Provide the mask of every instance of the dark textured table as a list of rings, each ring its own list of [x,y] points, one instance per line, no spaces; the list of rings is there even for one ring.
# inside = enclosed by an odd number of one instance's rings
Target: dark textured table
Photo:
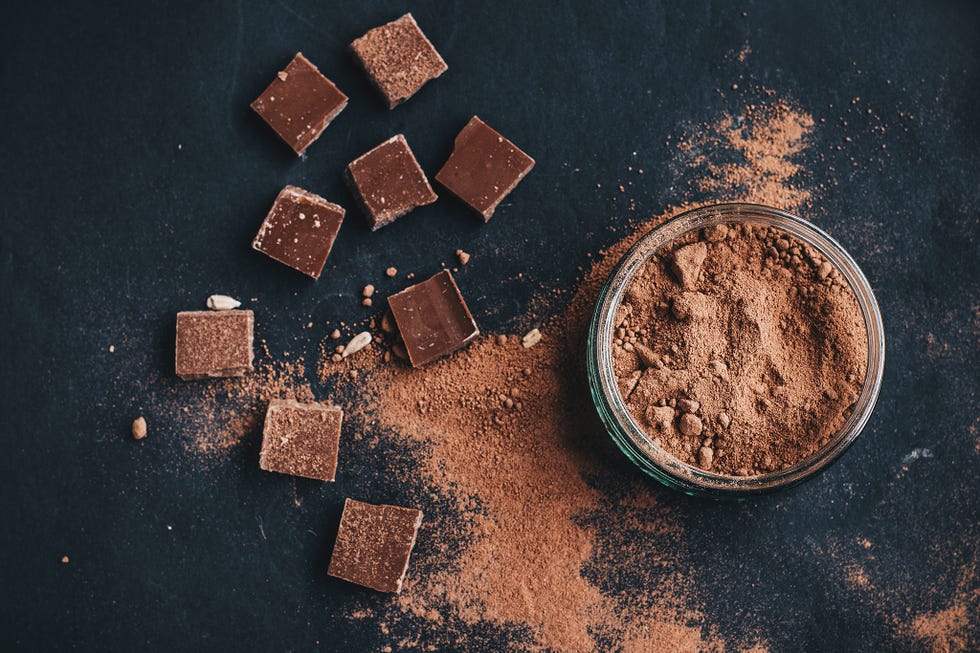
[[[152,436],[138,445],[127,435],[130,420],[148,407],[150,394],[172,390],[172,316],[217,290],[257,299],[261,332],[273,351],[298,348],[312,360],[321,334],[301,335],[306,319],[322,324],[367,316],[357,301],[361,284],[389,265],[430,274],[460,246],[476,256],[466,270],[467,295],[484,331],[508,329],[542,287],[570,288],[593,252],[621,236],[629,199],[638,214],[656,214],[681,201],[706,201],[679,186],[671,137],[747,102],[733,87],[766,88],[794,101],[818,121],[804,168],[816,189],[811,217],[843,243],[862,265],[881,303],[888,343],[884,390],[867,430],[843,459],[817,479],[788,492],[741,504],[704,503],[654,488],[682,522],[691,544],[680,564],[698,572],[704,618],[734,645],[749,631],[762,634],[774,650],[911,650],[925,646],[904,625],[955,606],[967,616],[952,632],[952,646],[976,647],[978,524],[978,208],[980,204],[980,8],[974,3],[932,2],[400,3],[283,1],[270,3],[5,3],[0,13],[0,153],[0,419],[2,492],[0,644],[32,650],[237,649],[373,649],[389,643],[372,622],[342,619],[342,608],[355,589],[324,574],[342,499],[353,490],[352,473],[333,486],[291,485],[257,469],[254,439],[217,465],[189,460],[165,414],[148,414]],[[404,132],[430,177],[449,154],[453,136],[475,112],[537,158],[537,166],[487,226],[447,198],[373,234],[352,210],[320,280],[314,283],[248,249],[251,238],[277,191],[287,182],[303,186],[355,209],[339,173],[347,162],[393,133]],[[451,70],[390,113],[344,50],[353,37],[410,9],[446,59]],[[248,104],[299,49],[351,96],[350,105],[300,160],[249,109]],[[859,562],[875,591],[848,590],[839,568]],[[883,131],[862,117],[841,120],[854,97],[872,111]],[[614,191],[630,164],[648,171],[625,195]],[[381,477],[374,488],[379,499],[398,500],[398,488]]]

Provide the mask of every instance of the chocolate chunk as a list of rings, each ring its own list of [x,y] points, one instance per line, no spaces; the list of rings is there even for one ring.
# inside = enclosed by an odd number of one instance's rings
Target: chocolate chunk
[[[249,310],[208,311],[185,311],[177,314],[175,368],[178,376],[185,380],[240,376],[253,369],[253,312]]]
[[[392,222],[417,207],[433,203],[437,197],[403,136],[399,134],[379,145],[349,164],[344,175],[352,191],[358,199],[370,223],[373,231]]]
[[[435,178],[452,193],[483,216],[485,221],[489,220],[498,204],[510,193],[535,164],[534,160],[478,118],[474,116],[457,136],[453,153]]]
[[[422,518],[422,511],[389,505],[375,505],[347,499],[345,503],[338,534],[328,569],[330,575],[383,592],[400,592]]]
[[[478,335],[479,331],[449,270],[444,270],[429,279],[406,289],[388,298],[390,308],[405,345],[411,364],[418,367],[458,349]]]
[[[315,279],[319,277],[341,225],[345,212],[343,208],[303,189],[293,186],[286,186],[279,194],[260,228],[253,242],[253,248]]]
[[[375,85],[384,96],[390,110],[407,100],[429,81],[443,74],[448,68],[445,62],[423,33],[410,13],[394,21],[373,29],[350,44],[353,53]]]
[[[286,69],[278,73],[277,77],[256,100],[250,105],[299,156],[309,145],[317,139],[328,125],[347,106],[348,98],[309,61],[301,53],[297,53]]]
[[[313,403],[305,404],[292,400],[275,399],[270,402],[265,418],[259,464],[263,470],[333,482],[335,478],[343,412],[339,407]]]

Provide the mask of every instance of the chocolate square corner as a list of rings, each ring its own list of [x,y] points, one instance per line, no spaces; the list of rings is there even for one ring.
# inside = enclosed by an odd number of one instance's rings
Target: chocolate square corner
[[[509,194],[534,166],[536,161],[477,117],[473,117],[455,138],[453,153],[434,178],[454,195],[481,215],[484,221],[488,221],[501,201]]]
[[[199,380],[203,379],[242,376],[253,369],[254,313],[250,310],[238,310],[208,311],[184,311],[176,314],[175,373],[183,380]]]
[[[259,465],[262,470],[326,481],[335,481],[343,414],[341,407],[316,403],[301,403],[294,400],[274,399],[269,404],[263,425],[263,436],[260,453]]]
[[[297,155],[301,155],[323,132],[347,105],[348,98],[299,51],[289,63],[250,106],[294,151]]]
[[[407,142],[403,134],[398,134],[375,147],[350,163],[345,171],[344,177],[366,216],[373,231],[393,222],[414,209],[435,202],[438,198]]]
[[[390,505],[377,505],[365,503],[348,498],[345,502],[338,533],[328,569],[329,575],[382,592],[397,593],[401,590],[423,515],[419,510]]]
[[[391,22],[372,29],[350,44],[350,49],[375,86],[384,97],[388,108],[392,109],[409,99],[427,83],[443,74],[449,67],[420,28],[410,12]]]
[[[251,245],[254,249],[313,278],[318,279],[335,241],[345,215],[344,208],[297,186],[288,185],[282,189],[264,220]]]
[[[407,288],[389,297],[388,303],[412,365],[419,367],[459,349],[479,335],[479,330],[449,270],[443,270],[430,278]]]

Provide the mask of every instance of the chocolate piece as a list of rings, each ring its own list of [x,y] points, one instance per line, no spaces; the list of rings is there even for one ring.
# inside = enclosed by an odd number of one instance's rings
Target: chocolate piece
[[[375,505],[347,499],[345,504],[338,533],[327,574],[383,592],[400,592],[410,557],[422,519],[422,511],[389,505]]]
[[[275,399],[269,404],[264,423],[259,465],[263,470],[327,481],[334,481],[336,471],[343,413],[341,407],[312,403],[305,404],[292,400]]]
[[[294,186],[286,186],[279,194],[261,226],[253,242],[253,248],[315,279],[320,276],[346,212],[342,207],[314,194]]]
[[[352,191],[357,197],[370,223],[373,231],[392,222],[417,207],[433,203],[437,197],[403,136],[399,134],[379,145],[349,164],[345,173],[345,178]]]
[[[388,298],[390,308],[405,345],[411,364],[418,367],[458,349],[479,334],[477,326],[450,272],[444,270],[429,279],[406,289]]]
[[[456,137],[453,153],[435,178],[452,193],[483,216],[485,221],[489,220],[498,204],[510,193],[535,164],[534,160],[478,118],[474,116]]]
[[[177,313],[175,366],[177,375],[184,380],[240,376],[253,369],[253,312],[249,310],[208,311],[181,312]]]
[[[290,63],[251,105],[252,109],[258,113],[297,154],[301,155],[309,145],[317,139],[328,125],[347,106],[348,98],[309,61],[298,52]]]
[[[421,30],[410,13],[394,21],[373,29],[351,43],[350,48],[368,75],[386,99],[388,108],[392,109],[414,95],[424,84],[446,72],[448,66]]]

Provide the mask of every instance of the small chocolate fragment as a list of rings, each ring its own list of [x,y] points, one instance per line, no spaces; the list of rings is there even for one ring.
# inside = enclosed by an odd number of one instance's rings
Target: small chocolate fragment
[[[292,400],[271,400],[265,417],[259,463],[260,468],[264,470],[326,481],[334,481],[336,471],[343,413],[341,407],[312,403],[305,404]]]
[[[253,369],[253,312],[249,310],[238,310],[216,311],[207,310],[181,312],[177,314],[175,367],[177,375],[184,380],[240,376]]]
[[[389,110],[410,98],[427,82],[438,77],[449,68],[420,28],[410,13],[394,21],[373,29],[351,43],[350,47],[354,55],[386,100]]]
[[[347,106],[348,98],[309,61],[298,52],[289,64],[251,105],[252,109],[261,116],[298,155],[302,154],[309,145],[317,139],[328,125]]]
[[[410,557],[423,516],[421,511],[397,506],[368,504],[347,498],[345,504],[338,533],[327,574],[379,591],[396,593],[400,592]]]
[[[286,186],[279,194],[261,226],[253,242],[253,248],[315,279],[320,275],[345,215],[345,209],[314,194],[294,186]]]
[[[480,334],[476,324],[450,272],[444,270],[429,279],[407,288],[388,298],[390,308],[405,345],[411,364],[418,367],[458,349]]]
[[[392,222],[417,207],[433,203],[438,199],[403,135],[398,134],[350,163],[345,172],[345,178],[353,193],[357,197],[373,231]]]
[[[478,118],[474,116],[456,137],[454,150],[447,162],[434,178],[461,200],[482,215],[485,221],[489,220],[498,204],[507,196],[534,166],[534,160]]]

